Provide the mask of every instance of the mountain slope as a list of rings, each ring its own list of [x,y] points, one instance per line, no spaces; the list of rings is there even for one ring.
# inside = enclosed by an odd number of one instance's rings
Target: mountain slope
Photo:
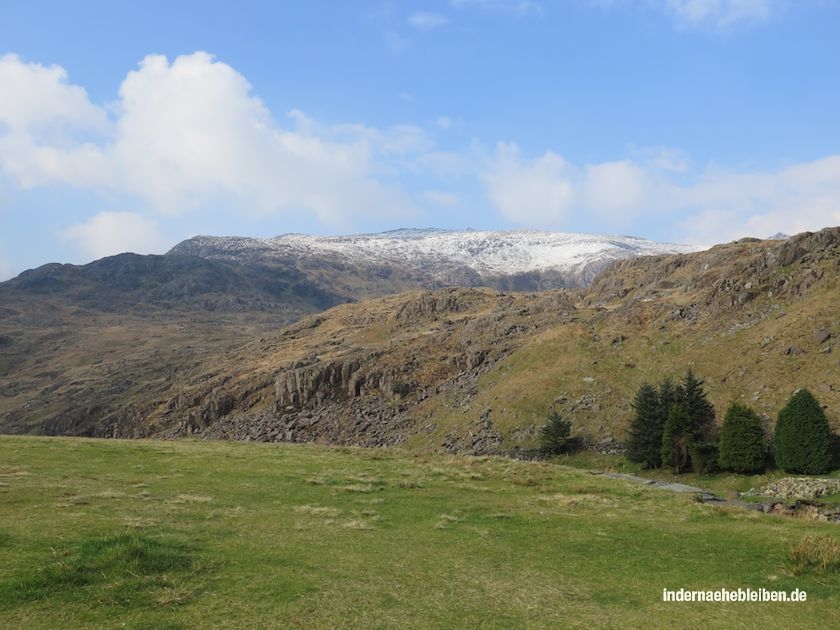
[[[282,236],[271,239],[199,236],[182,242],[165,255],[118,254],[85,265],[47,264],[0,284],[0,306],[42,302],[56,308],[69,307],[98,312],[145,316],[172,312],[251,313],[268,314],[273,322],[288,323],[338,304],[412,290],[456,286],[486,286],[506,290],[538,290],[589,284],[595,274],[616,261],[644,254],[689,251],[691,246],[668,245],[629,237],[608,237],[542,232],[455,232],[439,230],[402,230],[381,234],[342,237]],[[40,316],[42,310],[35,305],[33,316]]]
[[[835,314],[840,306],[837,277],[840,266],[840,228],[778,242],[746,240],[695,254],[634,259],[619,264],[598,278],[589,291],[507,295],[488,291],[453,289],[340,307],[250,346],[242,355],[258,357],[194,389],[168,412],[184,419],[169,435],[196,433],[219,437],[334,441],[371,444],[407,442],[417,447],[482,452],[531,443],[549,408],[557,408],[591,439],[624,436],[632,413],[630,401],[641,382],[657,382],[668,374],[680,378],[689,367],[707,380],[707,390],[721,413],[732,399],[752,405],[770,421],[795,388],[807,385],[819,395],[835,425],[840,418],[840,393],[834,386],[839,365],[832,351],[839,334]]]
[[[101,259],[85,265],[50,264],[24,272],[14,279],[0,284],[0,302],[9,304],[21,299],[37,297],[102,312],[118,312],[134,314],[159,310],[199,310],[224,312],[269,311],[287,316],[287,322],[296,319],[302,314],[325,309],[347,300],[312,284],[306,276],[292,265],[277,262],[270,267],[257,263],[245,265],[190,256],[172,256],[140,255],[127,253]]]
[[[834,347],[840,335],[836,315],[839,309],[840,227],[779,241],[744,240],[697,253],[636,258],[615,264],[586,290],[508,293],[485,289],[454,288],[415,292],[339,306],[281,329],[254,326],[250,342],[236,344],[232,338],[197,344],[202,328],[192,329],[192,342],[178,346],[174,330],[162,333],[168,354],[149,348],[143,362],[127,356],[121,369],[111,371],[110,390],[92,368],[77,367],[54,382],[53,391],[11,390],[12,379],[48,371],[50,358],[41,357],[4,376],[6,399],[0,398],[0,422],[6,429],[25,426],[37,431],[130,437],[156,435],[367,444],[406,444],[418,449],[490,452],[534,444],[536,429],[549,409],[556,408],[590,439],[623,438],[632,413],[630,403],[638,385],[672,375],[680,378],[689,366],[701,377],[720,414],[732,400],[742,400],[766,415],[768,425],[794,388],[807,385],[820,398],[836,428],[840,413],[840,392],[835,385],[839,366]],[[119,379],[133,384],[120,395]],[[53,404],[36,406],[47,397]]]
[[[0,284],[0,430],[10,432],[114,434],[109,417],[144,424],[150,399],[178,389],[181,382],[201,377],[201,365],[227,365],[228,353],[250,340],[308,315],[345,302],[443,285],[539,288],[576,284],[618,258],[672,247],[623,237],[617,239],[541,233],[490,233],[405,230],[387,234],[325,239],[295,235],[270,240],[198,237],[185,241],[163,256],[114,255],[85,265],[48,264]],[[125,435],[145,432],[148,428],[123,429]]]

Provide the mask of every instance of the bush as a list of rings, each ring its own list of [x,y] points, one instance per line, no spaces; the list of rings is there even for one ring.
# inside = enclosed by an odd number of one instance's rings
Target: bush
[[[705,474],[710,474],[719,471],[719,448],[717,443],[713,442],[699,442],[691,444],[689,450],[691,461],[692,470],[696,473]]]
[[[721,468],[741,473],[759,473],[765,470],[767,454],[764,437],[764,431],[761,420],[755,411],[745,405],[735,402],[729,408],[726,413],[721,430],[719,463]]]
[[[822,474],[831,470],[832,456],[832,447],[831,434],[826,417],[820,405],[810,392],[803,388],[796,392],[779,414],[774,435],[774,451],[776,464],[785,471],[803,474]]]
[[[403,397],[409,394],[411,389],[410,385],[398,380],[392,381],[391,389],[392,393],[397,396]]]
[[[546,422],[540,429],[539,437],[541,451],[547,455],[553,455],[571,452],[578,449],[582,446],[582,442],[579,438],[570,436],[571,430],[571,422],[563,419],[558,412],[552,411],[549,415]]]

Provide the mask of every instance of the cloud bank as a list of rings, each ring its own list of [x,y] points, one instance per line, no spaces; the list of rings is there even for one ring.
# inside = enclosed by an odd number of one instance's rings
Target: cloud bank
[[[687,167],[682,153],[667,149],[641,152],[647,158],[577,165],[550,151],[533,159],[522,157],[517,146],[511,143],[500,143],[486,159],[483,177],[489,199],[512,223],[561,230],[574,216],[585,215],[596,218],[610,230],[631,231],[639,222],[655,220],[671,226],[671,239],[709,245],[746,236],[767,237],[779,232],[794,233],[840,224],[840,154],[774,171],[741,172],[709,166],[685,181],[683,173]]]
[[[173,215],[220,205],[257,214],[310,212],[321,224],[342,227],[358,217],[406,211],[411,205],[397,189],[382,184],[373,173],[375,160],[382,162],[420,142],[417,130],[401,129],[380,131],[361,127],[317,128],[297,112],[291,112],[288,128],[279,125],[242,75],[203,51],[169,60],[160,55],[149,55],[121,82],[118,101],[108,108],[91,103],[83,88],[69,83],[64,69],[28,63],[11,54],[0,58],[0,159],[1,172],[23,189],[58,184],[140,199],[156,212]]]
[[[211,214],[240,217],[305,218],[336,233],[377,225],[397,227],[421,223],[435,225],[475,224],[478,216],[489,226],[558,229],[584,225],[591,231],[632,233],[707,245],[749,235],[762,237],[840,224],[840,154],[775,169],[749,170],[692,164],[691,156],[675,147],[629,148],[627,155],[586,163],[565,157],[561,148],[551,147],[527,156],[515,142],[498,142],[488,151],[477,138],[464,148],[439,147],[436,136],[447,133],[450,120],[377,128],[358,123],[324,124],[295,109],[278,121],[240,73],[206,53],[198,52],[173,59],[150,54],[122,80],[116,100],[107,106],[93,103],[82,86],[72,84],[63,68],[27,62],[12,54],[0,58],[0,186],[10,191],[68,187],[99,196],[111,206],[82,215],[70,208],[59,238],[96,257],[122,251],[159,252],[181,236],[166,229],[177,218],[192,217],[193,231],[199,231]]]

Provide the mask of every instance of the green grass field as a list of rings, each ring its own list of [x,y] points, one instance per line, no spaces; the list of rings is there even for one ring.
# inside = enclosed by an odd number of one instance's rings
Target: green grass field
[[[258,628],[315,627],[400,628],[735,627],[752,628],[827,627],[840,610],[840,574],[835,566],[793,564],[789,550],[811,534],[840,539],[839,526],[701,504],[688,497],[547,463],[526,463],[502,459],[414,456],[396,451],[219,442],[98,441],[67,438],[1,437],[0,442],[0,628]],[[805,603],[663,603],[662,589],[739,589],[806,590]]]

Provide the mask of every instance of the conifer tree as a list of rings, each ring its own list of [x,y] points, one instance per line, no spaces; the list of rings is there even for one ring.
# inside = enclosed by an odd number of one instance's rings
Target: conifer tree
[[[690,368],[684,378],[681,389],[682,402],[690,419],[692,436],[692,441],[696,443],[713,440],[714,435],[715,421],[715,411],[713,405],[708,401],[703,386],[703,381],[697,378]]]
[[[795,392],[784,408],[780,411],[775,429],[774,440],[774,451],[776,464],[785,471],[806,474],[822,474],[830,470],[832,457],[831,450],[832,437],[826,417],[820,404],[808,390],[803,388]]]
[[[663,426],[667,418],[669,412],[672,406],[679,403],[683,400],[683,388],[679,385],[675,385],[670,377],[666,377],[660,384],[659,391],[660,410]]]
[[[628,459],[635,462],[644,464],[646,468],[657,468],[661,466],[662,439],[665,417],[661,409],[659,392],[651,385],[645,382],[637,392],[633,405],[635,412],[634,418],[631,424],[627,448]]]
[[[571,430],[571,422],[563,419],[561,415],[555,410],[549,414],[545,423],[540,429],[539,437],[541,450],[548,455],[555,455],[573,451],[581,447],[581,441],[579,438],[570,436]]]
[[[740,403],[734,402],[728,409],[724,418],[720,438],[719,464],[722,468],[741,473],[759,473],[765,470],[767,449],[765,445],[764,430],[760,419],[757,413],[749,407]]]
[[[662,465],[672,468],[678,474],[685,471],[688,467],[690,462],[689,450],[692,442],[692,432],[691,419],[685,406],[679,402],[671,406],[664,426],[661,455]]]

